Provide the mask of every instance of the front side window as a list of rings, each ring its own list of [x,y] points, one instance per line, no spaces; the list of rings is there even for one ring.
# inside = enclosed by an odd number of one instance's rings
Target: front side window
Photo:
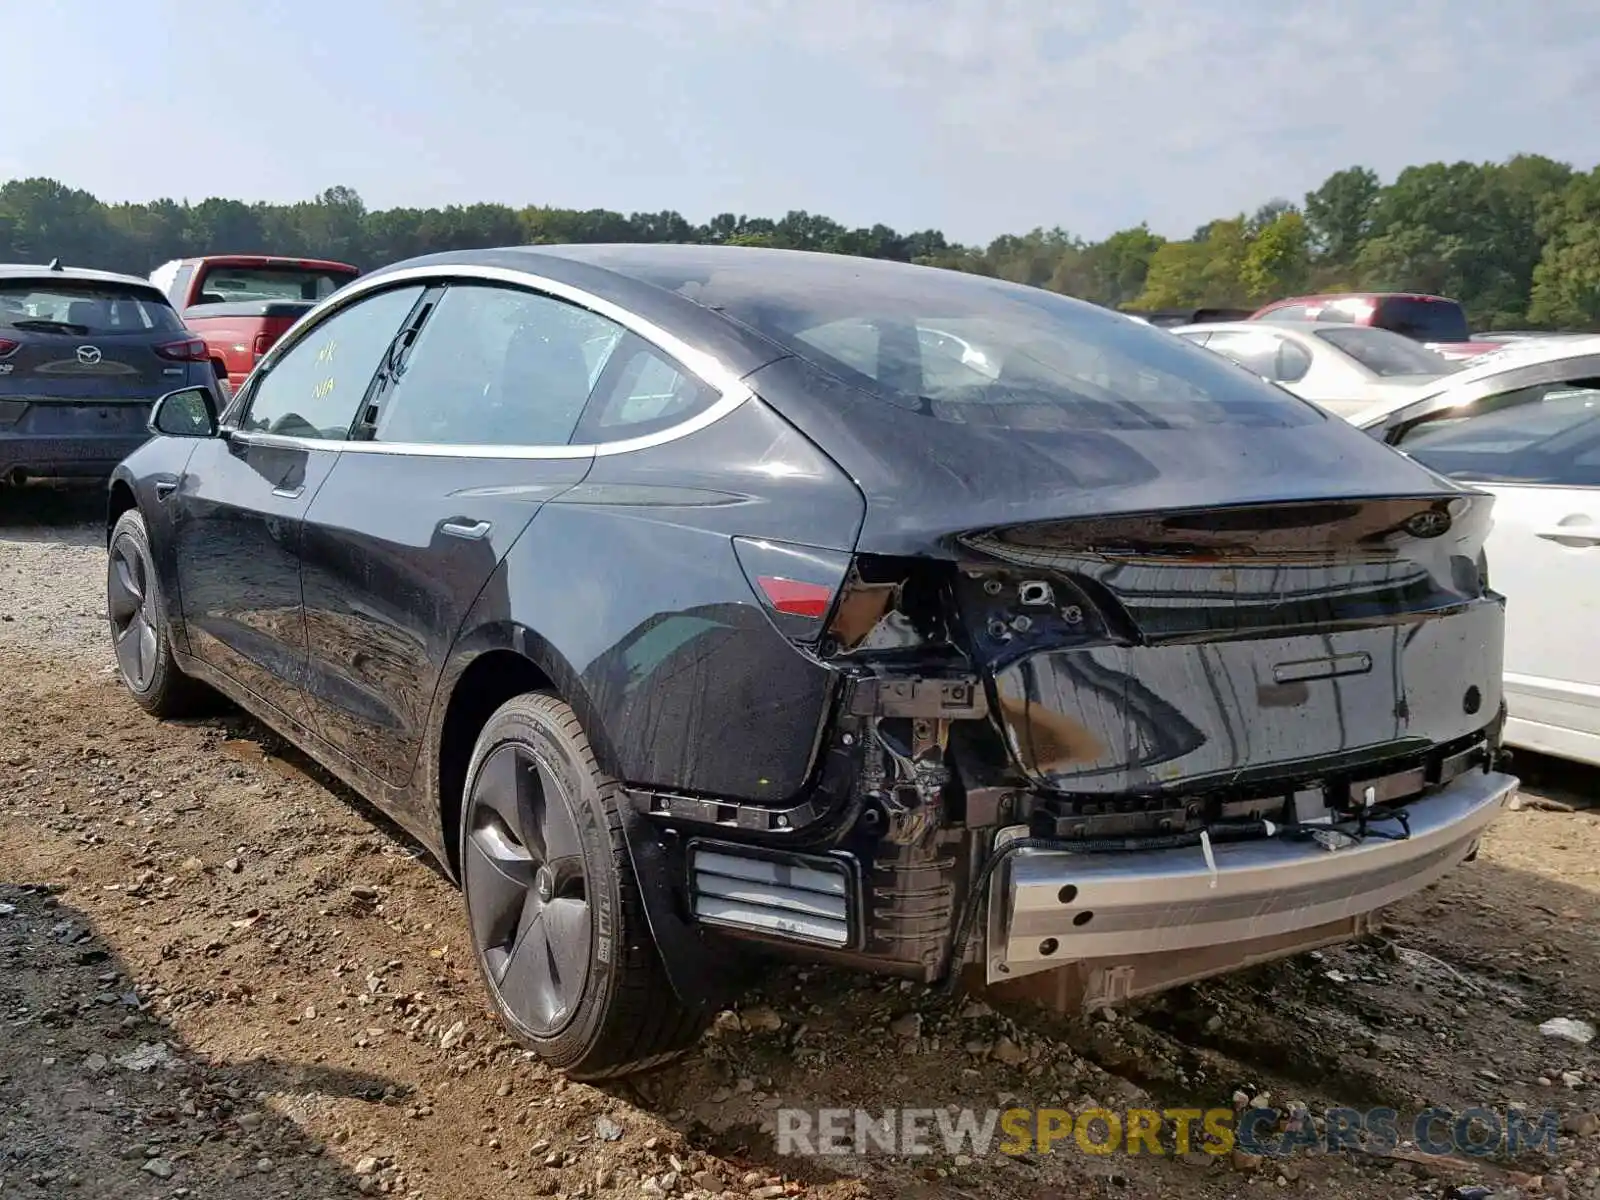
[[[374,436],[379,442],[460,445],[549,446],[567,444],[597,382],[605,372],[626,332],[612,321],[580,307],[543,295],[515,288],[481,284],[452,284],[447,288],[381,398]]]
[[[361,300],[327,318],[301,338],[252,385],[240,426],[242,430],[321,440],[345,440],[370,383],[401,326],[423,291],[419,285],[382,292]]]
[[[1440,473],[1464,480],[1491,483],[1514,483],[1600,487],[1600,380],[1588,379],[1534,385],[1483,399],[1463,409],[1444,410],[1406,430],[1397,443],[1405,453]]]

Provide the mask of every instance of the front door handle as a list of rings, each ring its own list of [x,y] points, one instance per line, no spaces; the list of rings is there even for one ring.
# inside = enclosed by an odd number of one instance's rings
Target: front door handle
[[[487,521],[470,522],[466,521],[453,520],[443,522],[440,527],[442,532],[453,536],[471,540],[480,540],[488,535],[492,527],[491,522]]]
[[[1535,530],[1535,536],[1545,540],[1553,541],[1574,548],[1578,548],[1600,544],[1600,526],[1596,526],[1586,514],[1572,514],[1551,527]]]
[[[302,485],[276,487],[272,491],[273,496],[285,499],[298,499],[303,493],[306,488]]]

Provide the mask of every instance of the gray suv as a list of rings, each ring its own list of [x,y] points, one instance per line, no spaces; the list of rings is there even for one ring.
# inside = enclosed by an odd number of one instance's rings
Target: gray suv
[[[46,266],[0,265],[0,484],[21,482],[31,477],[105,478],[119,461],[147,439],[146,421],[155,398],[184,386],[214,387],[214,374],[204,342],[189,332],[164,295],[144,279],[92,270],[65,268],[54,262]]]

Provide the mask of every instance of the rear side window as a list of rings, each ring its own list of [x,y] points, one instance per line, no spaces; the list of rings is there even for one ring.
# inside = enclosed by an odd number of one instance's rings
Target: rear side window
[[[1280,337],[1263,329],[1259,332],[1215,332],[1207,343],[1207,349],[1221,354],[1263,378],[1274,378],[1279,348],[1283,341]]]
[[[1445,410],[1407,431],[1397,443],[1407,454],[1440,473],[1464,480],[1491,483],[1516,483],[1600,487],[1600,379],[1535,385],[1483,399],[1466,410]]]
[[[1346,328],[1316,330],[1316,336],[1334,346],[1371,372],[1382,377],[1446,374],[1459,369],[1459,365],[1413,341],[1383,329],[1353,326]]]
[[[75,336],[182,332],[182,322],[165,298],[152,290],[104,283],[0,280],[0,326],[26,332],[57,333]]]
[[[1276,382],[1285,383],[1299,382],[1307,373],[1312,365],[1312,358],[1309,352],[1294,342],[1284,339],[1279,349],[1276,361],[1276,374],[1272,377]]]
[[[1211,351],[1222,354],[1264,378],[1283,384],[1298,382],[1311,368],[1312,360],[1308,352],[1289,339],[1264,329],[1214,332],[1205,344]]]
[[[1404,297],[1387,297],[1380,300],[1370,324],[1419,341],[1446,342],[1461,342],[1469,340],[1470,334],[1464,310],[1452,300]]]
[[[598,380],[595,393],[573,440],[580,443],[601,443],[643,436],[675,426],[716,402],[719,393],[638,336],[627,332],[617,343]]]
[[[382,442],[458,445],[545,446],[567,444],[598,380],[606,371],[626,331],[613,322],[587,310],[541,294],[493,285],[459,284],[448,286],[379,402],[375,439]]]

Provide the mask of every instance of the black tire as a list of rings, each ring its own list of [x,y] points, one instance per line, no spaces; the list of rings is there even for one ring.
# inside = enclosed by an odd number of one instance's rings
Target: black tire
[[[554,694],[532,693],[513,698],[494,713],[478,738],[468,771],[460,831],[461,881],[474,956],[495,1013],[513,1036],[577,1080],[612,1078],[658,1067],[693,1046],[704,1027],[704,1018],[681,1005],[667,980],[644,913],[623,832],[620,788],[601,771],[574,711]]]
[[[170,633],[144,519],[136,509],[123,513],[114,526],[108,547],[107,582],[107,610],[119,677],[141,708],[160,719],[196,714],[214,701],[214,695],[205,685],[187,675],[177,666],[171,647]]]

